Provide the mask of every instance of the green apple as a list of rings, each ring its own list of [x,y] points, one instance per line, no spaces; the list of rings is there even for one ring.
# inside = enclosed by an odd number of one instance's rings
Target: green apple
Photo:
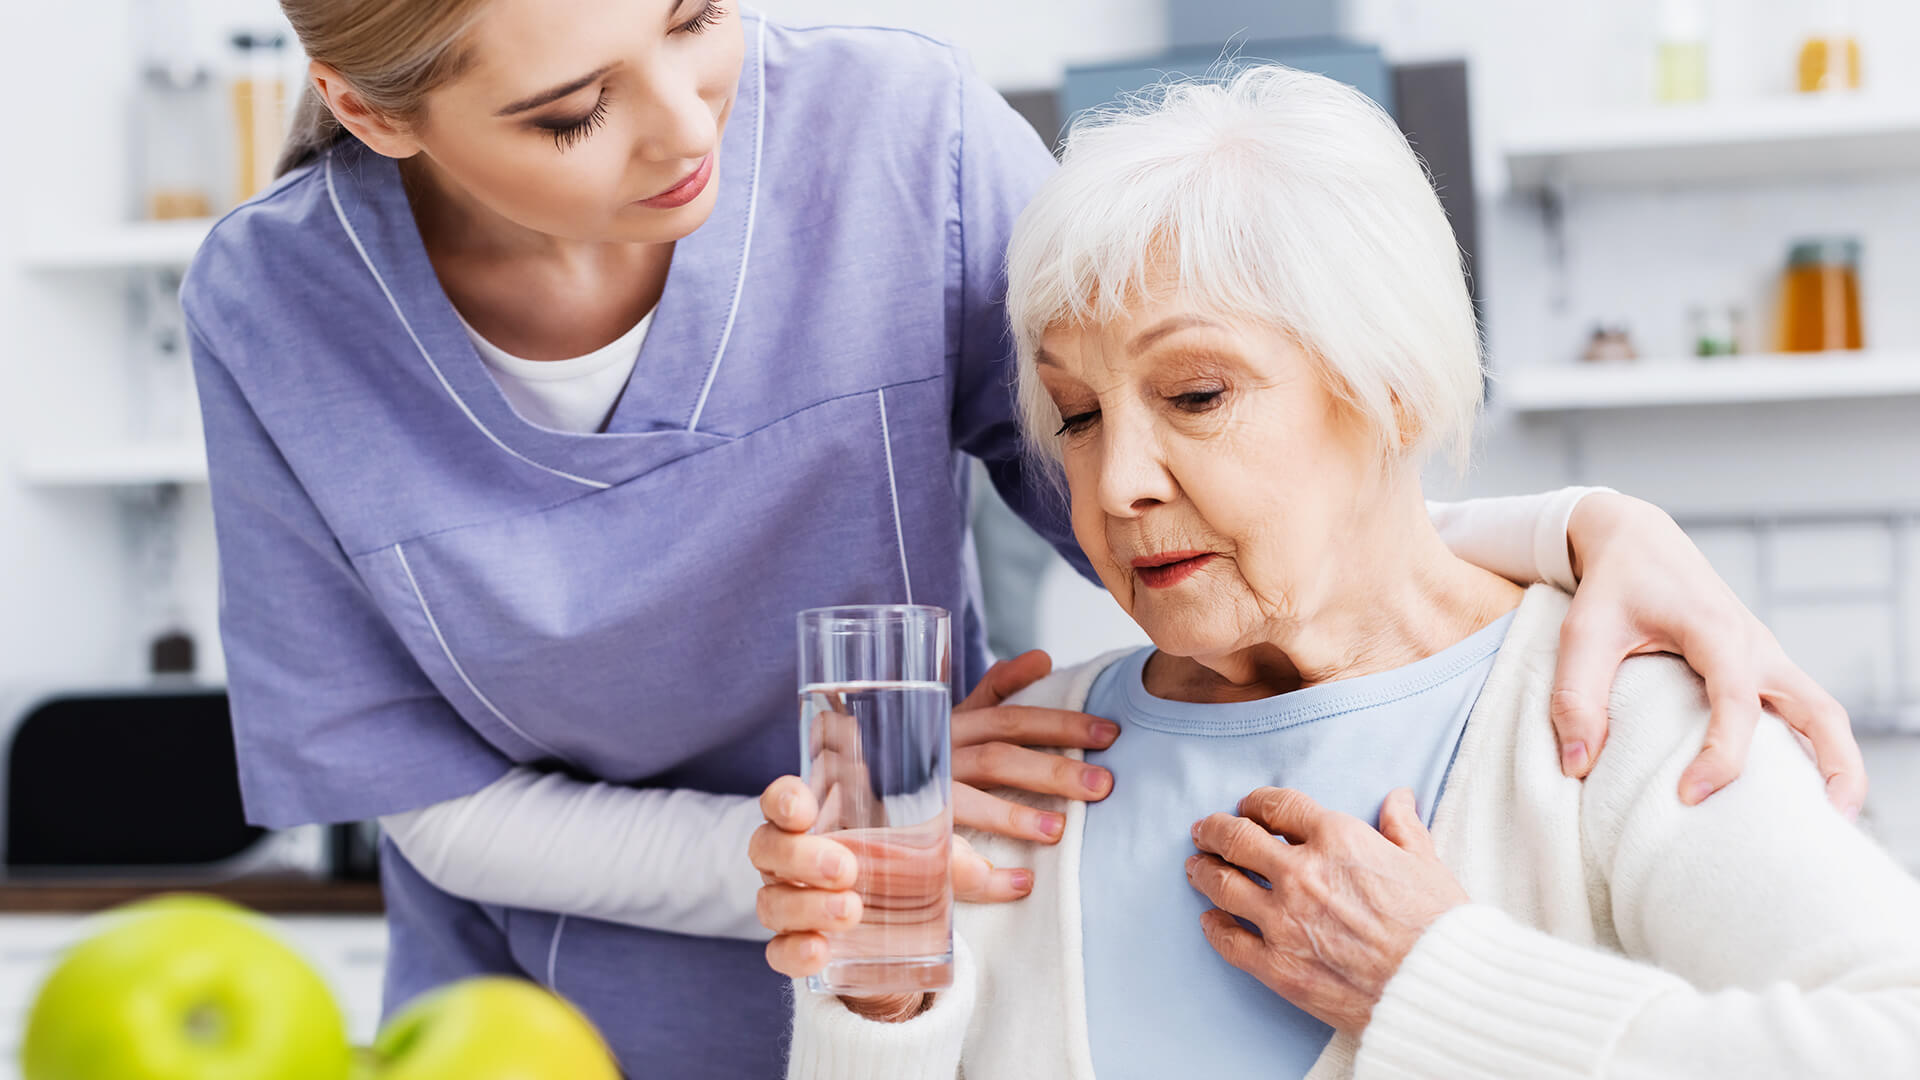
[[[351,1052],[341,1010],[319,975],[262,920],[240,907],[208,897],[170,896],[123,907],[103,917],[103,930],[68,950],[42,988],[30,1012],[21,1058],[24,1080],[347,1080]]]
[[[595,1027],[569,1003],[533,983],[502,977],[477,977],[455,983],[417,997],[384,1025],[374,1043],[378,1080],[620,1080],[621,1074]]]

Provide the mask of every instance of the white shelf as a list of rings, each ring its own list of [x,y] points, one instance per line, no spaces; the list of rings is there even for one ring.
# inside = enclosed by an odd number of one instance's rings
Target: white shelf
[[[204,447],[197,442],[174,444],[123,444],[30,455],[21,465],[20,476],[31,486],[52,488],[137,486],[163,484],[205,484],[208,474]]]
[[[22,261],[29,269],[59,271],[146,268],[185,268],[211,229],[213,219],[192,219],[175,221],[141,222],[90,229],[79,229],[26,244]]]
[[[1920,102],[1854,95],[1795,95],[1744,102],[1673,105],[1559,118],[1534,128],[1509,131],[1502,147],[1514,188],[1528,190],[1555,183],[1577,186],[1649,185],[1743,181],[1920,170]]]
[[[1494,380],[1494,400],[1513,413],[1544,413],[1649,407],[1825,400],[1920,395],[1920,353],[1861,353],[1752,356],[1711,360],[1668,360],[1618,364],[1519,368],[1499,373]]]

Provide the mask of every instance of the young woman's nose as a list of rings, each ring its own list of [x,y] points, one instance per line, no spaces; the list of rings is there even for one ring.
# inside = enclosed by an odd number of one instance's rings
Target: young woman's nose
[[[637,120],[639,136],[633,151],[637,159],[654,164],[695,161],[718,149],[718,120],[714,106],[703,96],[701,82],[696,71],[670,63],[657,66],[641,86]]]

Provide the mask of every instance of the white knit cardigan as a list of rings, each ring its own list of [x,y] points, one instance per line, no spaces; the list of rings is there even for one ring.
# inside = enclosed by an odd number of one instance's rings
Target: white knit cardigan
[[[1699,1078],[1920,1077],[1920,885],[1827,805],[1821,780],[1782,723],[1761,723],[1742,779],[1695,809],[1677,802],[1678,776],[1700,747],[1708,712],[1700,681],[1677,658],[1630,659],[1615,680],[1609,738],[1585,784],[1561,776],[1548,708],[1566,594],[1538,585],[1527,593],[1468,724],[1432,829],[1438,852],[1473,900],[1436,921],[1401,964],[1360,1037],[1336,1036],[1308,1077]],[[972,843],[995,864],[1032,866],[1036,887],[1019,903],[958,906],[956,984],[919,1017],[896,1025],[864,1021],[834,998],[797,987],[789,1080],[1088,1080],[1094,1076],[1086,1024],[1079,872],[1085,805],[1069,802],[1060,843],[1046,848],[976,834]],[[1112,656],[1053,675],[1018,697],[1018,703],[1077,709]],[[1206,1032],[1167,1032],[1194,1045],[1194,1076],[1207,1076]],[[1145,933],[1201,933],[1197,926],[1139,927]]]

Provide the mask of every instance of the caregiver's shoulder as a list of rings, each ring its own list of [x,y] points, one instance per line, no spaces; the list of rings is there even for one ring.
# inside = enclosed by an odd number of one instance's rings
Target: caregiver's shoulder
[[[360,263],[347,233],[339,224],[318,160],[291,170],[260,195],[230,211],[216,223],[200,245],[182,283],[181,298],[192,321],[208,330],[249,323],[251,311],[270,297],[283,302],[324,288],[326,268],[339,266],[344,257]]]
[[[806,109],[821,106],[812,118],[817,138],[819,124],[839,126],[839,118],[869,118],[882,109],[890,121],[881,128],[866,122],[861,129],[867,134],[943,136],[960,123],[961,87],[979,79],[965,51],[943,40],[912,30],[866,25],[789,25],[768,19],[765,39],[771,107],[785,102]]]

